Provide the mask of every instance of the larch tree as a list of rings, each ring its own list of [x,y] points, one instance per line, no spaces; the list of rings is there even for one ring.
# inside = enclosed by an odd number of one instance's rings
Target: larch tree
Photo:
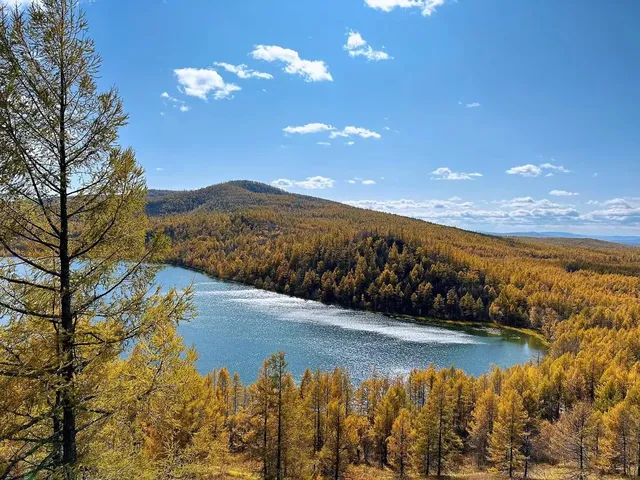
[[[522,399],[515,391],[511,390],[503,393],[499,400],[496,419],[494,423],[493,431],[490,437],[489,451],[492,462],[497,470],[508,474],[513,479],[516,469],[522,465],[524,458],[522,450],[525,443],[527,414],[524,408]]]
[[[392,428],[392,433],[389,439],[389,451],[392,465],[396,468],[398,475],[400,479],[405,479],[410,463],[410,449],[412,432],[410,412],[406,409],[402,409],[395,421]]]
[[[151,287],[156,269],[151,265],[164,244],[160,238],[148,239],[144,208],[146,192],[143,170],[137,165],[133,151],[117,144],[119,130],[128,121],[116,88],[99,93],[95,81],[101,61],[87,32],[87,23],[75,0],[43,0],[32,3],[28,10],[2,8],[0,12],[0,246],[5,257],[0,266],[0,315],[7,320],[0,331],[0,390],[14,394],[15,413],[10,420],[0,418],[0,439],[10,445],[8,457],[0,464],[6,478],[21,477],[44,470],[69,479],[78,477],[83,461],[84,439],[119,407],[103,400],[118,385],[102,381],[105,364],[121,355],[128,345],[151,334],[159,322],[180,319],[186,312],[179,297],[172,293],[163,297]],[[147,384],[139,394],[152,387]]]
[[[574,478],[582,480],[588,477],[594,444],[594,438],[595,420],[593,408],[590,404],[582,402],[577,404],[569,411],[563,414],[555,426],[554,434],[552,438],[553,455],[569,464],[575,472]]]
[[[631,474],[631,468],[634,455],[635,443],[633,439],[634,431],[634,424],[633,411],[630,405],[625,402],[621,402],[604,415],[605,433],[604,446],[606,465],[609,469],[621,471],[626,476]]]
[[[485,465],[489,455],[489,439],[492,433],[497,412],[497,398],[492,388],[487,388],[480,396],[473,411],[472,420],[469,431],[470,435],[470,443],[475,452],[477,465],[479,468]]]

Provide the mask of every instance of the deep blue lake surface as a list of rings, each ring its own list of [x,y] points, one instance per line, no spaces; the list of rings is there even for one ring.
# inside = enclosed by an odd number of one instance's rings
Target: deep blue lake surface
[[[285,351],[291,372],[299,379],[306,368],[330,370],[337,366],[346,366],[356,383],[367,377],[375,370],[384,374],[397,375],[406,374],[413,368],[425,368],[432,363],[439,367],[456,366],[475,376],[488,371],[493,364],[504,367],[537,359],[544,354],[538,339],[523,334],[486,327],[463,328],[405,322],[389,318],[381,314],[353,311],[217,280],[192,271],[175,267],[167,267],[158,274],[157,281],[165,287],[184,288],[193,282],[198,315],[195,320],[181,325],[179,329],[187,346],[194,345],[199,353],[198,367],[202,374],[223,366],[240,374],[244,382],[254,382],[259,368],[266,356],[281,350]]]

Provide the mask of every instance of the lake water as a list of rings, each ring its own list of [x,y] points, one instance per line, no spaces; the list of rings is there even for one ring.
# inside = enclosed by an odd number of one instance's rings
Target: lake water
[[[544,353],[538,340],[528,335],[486,327],[461,328],[419,324],[395,320],[380,314],[348,310],[217,280],[192,271],[175,267],[167,267],[158,274],[157,281],[165,287],[183,288],[194,282],[197,319],[179,326],[187,346],[194,345],[199,353],[198,368],[203,374],[221,366],[240,374],[244,382],[253,382],[264,359],[274,352],[285,351],[292,374],[299,379],[306,368],[330,370],[339,365],[347,368],[355,382],[359,382],[376,370],[380,373],[394,375],[406,374],[413,368],[425,368],[432,363],[439,367],[455,366],[475,375],[483,374],[494,364],[503,367],[538,359]]]

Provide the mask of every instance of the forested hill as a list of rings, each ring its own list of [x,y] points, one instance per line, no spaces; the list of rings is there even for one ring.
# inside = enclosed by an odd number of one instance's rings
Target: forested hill
[[[397,314],[482,321],[492,320],[506,325],[532,327],[542,330],[552,339],[559,324],[577,315],[587,322],[612,324],[632,315],[634,325],[640,314],[640,249],[627,247],[613,248],[610,244],[545,241],[541,239],[506,238],[475,233],[394,215],[359,209],[338,203],[289,193],[257,182],[235,181],[190,192],[151,192],[147,209],[155,228],[165,231],[173,240],[173,249],[167,261],[198,269],[220,278],[229,279],[288,294],[345,306]]]
[[[258,182],[239,180],[214,185],[197,190],[185,191],[150,190],[146,211],[149,216],[158,216],[179,214],[198,211],[235,212],[252,208],[308,209],[319,208],[335,202],[302,195],[292,194],[278,188]]]

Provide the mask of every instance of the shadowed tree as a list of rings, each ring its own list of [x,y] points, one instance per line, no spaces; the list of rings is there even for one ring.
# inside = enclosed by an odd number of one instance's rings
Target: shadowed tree
[[[103,365],[119,357],[131,342],[151,334],[158,322],[177,319],[185,315],[185,303],[173,292],[163,297],[151,287],[156,269],[149,264],[165,243],[160,239],[146,238],[147,225],[143,211],[146,191],[142,168],[137,165],[133,151],[117,145],[118,131],[128,121],[115,87],[99,94],[95,82],[101,62],[87,33],[87,23],[75,0],[40,0],[25,11],[3,8],[0,13],[0,245],[6,257],[0,266],[0,314],[7,320],[0,332],[0,391],[13,392],[14,414],[8,422],[0,418],[0,437],[11,453],[0,461],[1,474],[8,478],[29,476],[30,472],[46,470],[69,479],[77,477],[81,469],[84,439],[130,397],[135,398],[153,386],[147,385],[140,391],[123,387],[117,404],[104,401],[119,385],[118,381],[104,383]]]

